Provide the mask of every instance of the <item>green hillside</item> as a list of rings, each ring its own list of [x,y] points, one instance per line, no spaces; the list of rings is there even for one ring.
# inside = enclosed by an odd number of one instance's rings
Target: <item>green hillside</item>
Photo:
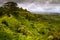
[[[17,7],[13,6],[15,7],[9,6],[6,7],[6,5],[2,6],[4,7],[0,7],[0,40],[60,40],[60,14],[57,13],[56,15],[54,14],[49,14],[47,15],[43,14],[34,14],[25,9]]]

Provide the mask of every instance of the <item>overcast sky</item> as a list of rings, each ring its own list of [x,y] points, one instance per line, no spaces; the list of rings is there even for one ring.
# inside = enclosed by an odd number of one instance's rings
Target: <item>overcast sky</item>
[[[0,0],[0,4],[2,4],[6,2],[11,1],[18,3],[19,8],[20,7],[24,7],[23,8],[28,10],[32,12],[60,12],[60,0]]]

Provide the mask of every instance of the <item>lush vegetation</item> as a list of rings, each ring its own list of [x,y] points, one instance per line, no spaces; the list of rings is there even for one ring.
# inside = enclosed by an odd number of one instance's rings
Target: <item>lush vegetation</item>
[[[0,6],[0,40],[60,40],[60,14],[56,13],[57,14],[34,14],[30,12],[25,9],[17,7],[17,4],[13,2],[9,2],[5,3],[1,8]]]

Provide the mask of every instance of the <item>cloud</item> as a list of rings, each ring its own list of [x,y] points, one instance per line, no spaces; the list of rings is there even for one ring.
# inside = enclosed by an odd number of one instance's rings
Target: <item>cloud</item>
[[[19,3],[32,3],[43,4],[47,3],[54,4],[60,4],[60,0],[0,0],[0,3],[7,1],[11,1]]]
[[[37,12],[35,11],[40,12],[59,12],[60,10],[60,0],[0,0],[0,4],[1,4],[8,1],[12,1],[18,3],[19,8],[20,7],[23,7],[24,9],[28,9],[26,10]],[[58,6],[59,6],[59,7],[58,8]]]
[[[32,4],[28,3],[30,4],[19,4],[19,7],[23,7],[23,8],[28,10],[32,12],[58,12],[59,14],[60,10],[60,6],[56,5],[58,6],[54,5],[42,5],[31,3]]]
[[[53,1],[49,3],[51,4],[60,4],[60,0],[52,0]]]
[[[0,3],[9,2],[10,2],[13,1],[11,2],[21,3],[25,1],[23,0],[0,0]]]

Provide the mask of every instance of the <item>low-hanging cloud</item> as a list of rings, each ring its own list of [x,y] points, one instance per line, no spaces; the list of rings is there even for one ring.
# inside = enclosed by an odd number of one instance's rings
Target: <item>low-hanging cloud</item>
[[[33,12],[38,11],[40,12],[40,11],[44,12],[42,11],[47,12],[45,11],[52,12],[59,12],[60,10],[60,0],[0,0],[0,4],[7,2],[12,2],[10,1],[18,3],[19,8],[20,7],[24,7],[22,8],[26,9],[30,11],[35,11]]]

